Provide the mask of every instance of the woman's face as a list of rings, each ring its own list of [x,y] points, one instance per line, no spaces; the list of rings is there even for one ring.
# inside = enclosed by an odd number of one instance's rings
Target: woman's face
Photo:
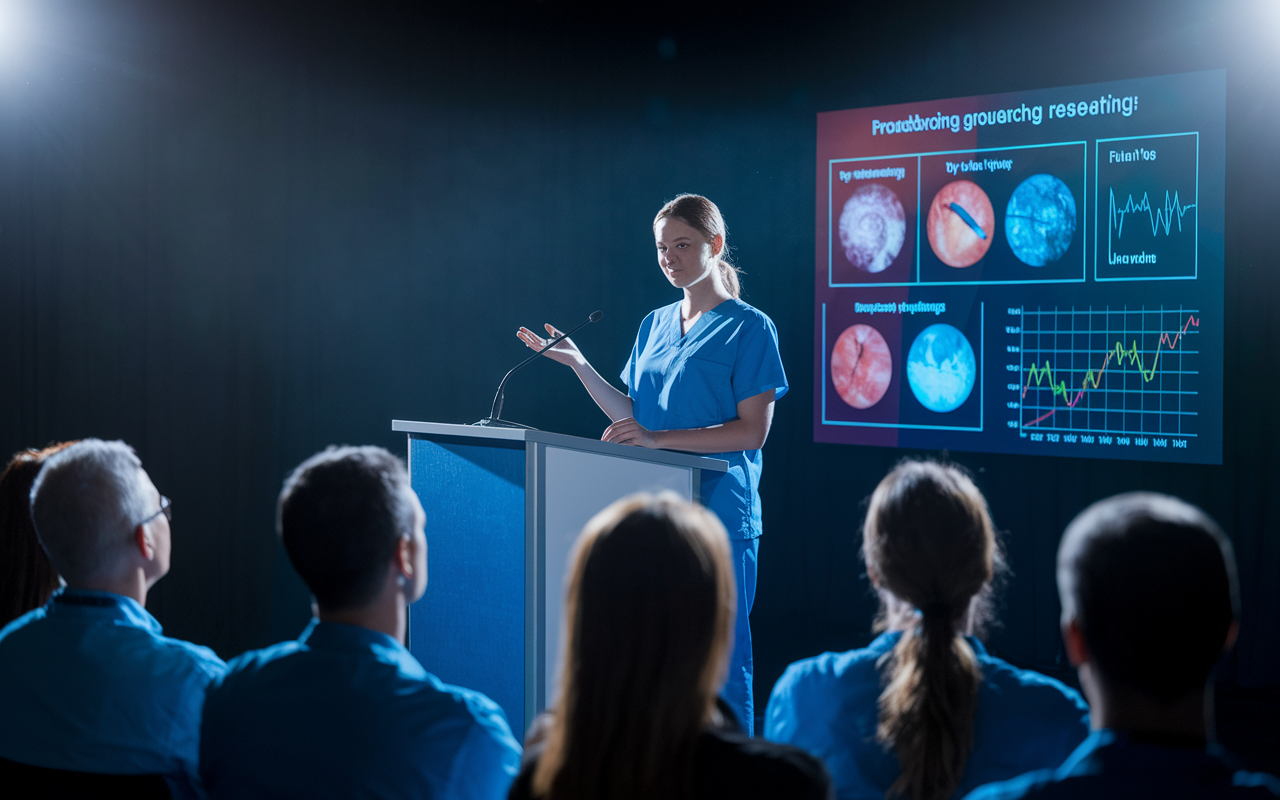
[[[709,241],[698,230],[676,218],[664,218],[655,223],[654,230],[658,262],[667,278],[674,287],[682,289],[692,286],[710,275],[715,268],[717,251]]]

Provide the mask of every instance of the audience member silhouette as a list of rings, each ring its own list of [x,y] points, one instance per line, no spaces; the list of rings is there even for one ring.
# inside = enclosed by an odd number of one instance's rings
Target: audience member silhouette
[[[19,618],[0,633],[0,758],[22,765],[69,772],[164,775],[174,796],[196,796],[199,724],[206,686],[225,669],[222,661],[209,649],[162,636],[160,625],[144,608],[148,591],[168,571],[171,547],[170,502],[159,494],[132,449],[123,443],[86,439],[47,457],[30,493],[34,524],[51,563],[67,584],[48,604]]]
[[[765,737],[796,745],[826,760],[840,798],[903,797],[912,800],[940,800],[962,794],[977,785],[1060,763],[1087,735],[1087,707],[1075,691],[1046,676],[1017,668],[988,654],[976,637],[989,621],[992,580],[1002,568],[1002,555],[984,497],[960,468],[927,461],[906,461],[890,472],[872,494],[863,529],[862,552],[869,578],[882,603],[875,628],[885,631],[865,648],[842,653],[827,653],[792,664],[774,687],[765,716]]]
[[[648,800],[652,798],[829,798],[830,781],[819,761],[796,749],[743,736],[729,707],[715,698],[726,677],[736,605],[730,546],[723,525],[706,509],[666,495],[635,495],[612,504],[589,522],[576,543],[567,584],[564,662],[554,711],[542,719],[510,798],[554,800]]]
[[[60,584],[59,576],[50,563],[37,537],[30,514],[30,490],[45,458],[67,447],[71,443],[62,443],[40,450],[26,450],[15,454],[0,477],[0,628],[31,610],[44,606]]]
[[[1130,493],[1101,501],[1084,510],[1067,528],[1058,551],[1057,569],[1064,643],[1092,709],[1092,734],[1062,765],[977,789],[969,800],[985,800],[1154,797],[1169,800],[1209,798],[1268,798],[1280,796],[1280,781],[1268,774],[1244,772],[1211,738],[1212,676],[1215,665],[1237,638],[1239,609],[1235,563],[1231,545],[1216,524],[1202,511],[1175,498],[1151,493]]]
[[[226,676],[210,689],[202,729],[201,770],[209,795],[214,798],[419,797],[441,800],[489,800],[504,797],[518,769],[521,751],[500,708],[480,693],[445,684],[426,671],[404,646],[408,605],[421,597],[427,584],[426,518],[401,461],[380,447],[344,447],[325,450],[302,463],[286,481],[278,503],[278,528],[291,563],[313,593],[318,614],[298,640],[243,654],[231,662]]]

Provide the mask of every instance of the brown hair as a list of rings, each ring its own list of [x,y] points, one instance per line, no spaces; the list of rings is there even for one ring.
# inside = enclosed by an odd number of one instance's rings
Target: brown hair
[[[717,259],[717,267],[723,281],[731,296],[737,298],[741,294],[739,277],[741,270],[730,262],[726,227],[722,214],[716,205],[707,198],[700,195],[686,193],[678,196],[664,205],[656,215],[653,223],[654,228],[661,219],[674,218],[694,228],[710,242],[714,242],[716,236],[722,237],[722,247]]]
[[[709,512],[670,493],[633,495],[608,506],[586,525],[576,545],[567,580],[565,653],[558,700],[547,735],[547,744],[533,776],[533,795],[553,800],[687,798],[692,786],[693,754],[700,731],[712,718],[716,693],[724,679],[736,608],[729,544],[722,524]]]
[[[372,601],[387,579],[387,563],[393,556],[401,538],[413,532],[414,518],[409,477],[403,462],[381,446],[329,447],[301,463],[286,480],[277,505],[277,527],[291,564],[312,593],[320,610],[328,612],[358,608]]]
[[[956,628],[968,611],[980,617],[989,614],[990,586],[1003,561],[985,499],[967,475],[956,467],[928,461],[904,461],[879,483],[871,498],[864,528],[863,555],[870,575],[882,593],[882,610],[876,625],[889,628],[891,611],[886,607],[884,590],[914,609],[896,646],[880,663],[885,686],[879,700],[878,742],[896,753],[903,772],[887,792],[916,800],[933,800],[950,797],[956,789],[973,746],[977,692],[982,674],[973,650]]]
[[[0,476],[0,569],[4,570],[0,582],[0,627],[26,613],[47,603],[50,596],[59,586],[59,576],[51,564],[38,538],[32,519],[30,507],[30,492],[45,458],[69,446],[72,441],[53,445],[42,450],[27,450],[16,453]]]

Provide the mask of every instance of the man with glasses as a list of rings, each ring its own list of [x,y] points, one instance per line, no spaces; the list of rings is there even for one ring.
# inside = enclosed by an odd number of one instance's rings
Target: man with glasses
[[[51,563],[67,583],[47,605],[13,621],[0,632],[0,759],[12,773],[13,764],[73,773],[162,776],[174,797],[198,796],[198,733],[206,688],[226,667],[210,649],[162,636],[160,624],[144,608],[148,590],[169,571],[171,502],[158,493],[133,450],[125,443],[86,438],[47,459],[31,491],[32,518]]]

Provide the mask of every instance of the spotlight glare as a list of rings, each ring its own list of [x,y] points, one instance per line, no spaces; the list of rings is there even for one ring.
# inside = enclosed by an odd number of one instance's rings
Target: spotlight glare
[[[11,56],[20,44],[24,37],[25,19],[22,8],[17,0],[0,0],[0,57],[6,57]]]

